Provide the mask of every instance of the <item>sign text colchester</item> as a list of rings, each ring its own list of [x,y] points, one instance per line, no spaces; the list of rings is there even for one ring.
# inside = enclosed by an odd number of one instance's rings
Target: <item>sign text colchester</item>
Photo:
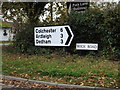
[[[34,30],[35,44],[35,46],[69,46],[73,38],[73,34],[69,26],[67,25],[63,26],[56,26],[42,27],[35,27]]]

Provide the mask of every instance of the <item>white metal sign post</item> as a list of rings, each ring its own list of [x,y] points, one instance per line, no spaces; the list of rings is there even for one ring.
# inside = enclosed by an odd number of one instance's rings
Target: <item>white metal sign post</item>
[[[76,45],[76,49],[79,50],[98,50],[98,44],[88,43],[77,43]]]
[[[66,25],[64,26],[55,26],[41,27],[35,27],[34,30],[35,46],[70,46],[72,40],[74,36],[69,26],[70,25]]]

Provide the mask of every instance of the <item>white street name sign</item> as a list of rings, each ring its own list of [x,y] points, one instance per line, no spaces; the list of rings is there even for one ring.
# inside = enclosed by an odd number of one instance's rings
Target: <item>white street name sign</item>
[[[76,49],[79,50],[98,50],[98,44],[88,43],[77,43],[76,45]]]
[[[69,25],[66,25],[62,26],[55,26],[41,27],[34,27],[34,34],[35,46],[70,46],[72,40],[74,36]]]

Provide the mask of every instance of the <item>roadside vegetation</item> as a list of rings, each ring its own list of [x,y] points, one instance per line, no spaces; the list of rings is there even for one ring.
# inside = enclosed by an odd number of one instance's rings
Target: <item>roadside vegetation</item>
[[[19,27],[16,27],[16,32],[17,32],[14,39],[14,47],[17,51],[18,52],[22,53],[37,54],[44,54],[44,52],[50,53],[52,49],[57,51],[62,50],[62,47],[35,47],[34,42],[34,28],[35,26],[39,26],[58,25],[69,25],[74,35],[74,37],[70,46],[68,47],[66,47],[65,51],[72,54],[87,55],[91,54],[94,55],[103,56],[109,59],[110,60],[120,60],[120,45],[119,40],[120,42],[120,36],[119,32],[120,24],[119,25],[120,19],[120,5],[116,4],[108,4],[110,3],[103,5],[103,7],[97,7],[91,8],[91,7],[83,13],[79,13],[77,12],[71,11],[71,14],[69,15],[66,14],[68,12],[64,12],[65,14],[65,16],[63,19],[62,15],[59,20],[63,22],[53,21],[46,22],[32,23],[28,23],[20,24]],[[98,51],[80,51],[76,50],[76,43],[98,43]]]
[[[4,47],[3,55],[2,59],[3,65],[2,67],[3,71],[3,75],[7,75],[25,78],[37,80],[41,80],[45,81],[70,84],[84,85],[91,86],[104,87],[115,88],[119,88],[119,65],[120,61],[111,61],[104,58],[101,58],[89,56],[82,57],[75,54],[72,55],[68,54],[63,54],[62,57],[59,53],[55,52],[50,54],[40,55],[34,55],[14,53],[8,53],[4,48],[6,48],[7,47]]]
[[[44,7],[47,3],[41,3],[41,4],[37,2],[31,3],[33,2],[27,3],[4,3],[3,6],[3,11],[5,12],[10,11],[8,7],[10,5],[14,7],[9,8],[13,10],[8,18],[7,14],[5,17],[9,19],[16,19],[11,17],[15,16],[14,15],[14,13],[18,17],[14,23],[15,24],[14,28],[16,32],[14,40],[12,44],[13,45],[3,47],[3,52],[2,57],[3,65],[2,70],[3,68],[3,74],[6,75],[14,76],[32,79],[38,80],[42,80],[52,82],[64,83],[81,85],[94,86],[103,87],[116,88],[120,88],[119,86],[120,82],[120,71],[119,73],[120,67],[119,68],[120,61],[120,35],[119,30],[120,26],[119,21],[120,23],[120,6],[119,4],[111,3],[104,3],[99,5],[90,3],[92,6],[87,10],[83,13],[79,13],[77,12],[71,11],[71,15],[67,13],[67,8],[64,7],[65,3],[61,3],[61,5],[57,4],[57,8],[60,9],[58,13],[61,17],[54,19],[56,20],[52,20],[52,15],[42,22],[39,20],[40,14],[43,14],[42,11],[45,11]],[[69,47],[35,47],[34,42],[34,31],[33,31],[35,26],[47,26],[49,25],[70,25],[71,28],[74,35],[74,39]],[[98,51],[84,51],[76,50],[76,43],[98,43],[98,47],[99,47]],[[26,20],[22,19],[24,14],[26,14]],[[42,4],[41,8],[36,8],[35,5],[37,6]],[[39,11],[38,16],[34,17],[34,15]],[[16,7],[16,5],[18,5],[21,7]],[[30,7],[26,7],[27,4]],[[28,10],[28,8],[32,8],[31,7],[33,8]],[[19,8],[23,8],[24,9],[19,9]],[[13,11],[16,10],[16,12]]]
[[[0,43],[12,43],[14,41],[0,41]]]

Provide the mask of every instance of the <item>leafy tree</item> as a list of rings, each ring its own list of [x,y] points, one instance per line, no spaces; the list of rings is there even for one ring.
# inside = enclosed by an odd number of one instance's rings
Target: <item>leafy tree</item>
[[[34,46],[34,33],[33,35],[34,26],[38,25],[39,23],[39,18],[42,13],[43,13],[45,5],[48,3],[46,2],[3,2],[2,9],[4,16],[4,18],[7,20],[8,19],[13,21],[14,23],[14,27],[16,31],[16,34],[14,40],[14,47],[16,51],[17,49],[17,52],[28,53],[33,53],[35,54],[39,52],[40,54],[43,51],[44,54],[45,50],[38,50],[38,48]]]
[[[2,9],[3,15],[4,13],[4,18],[6,19],[13,20],[15,22],[19,23],[23,23],[24,21],[24,23],[28,22],[29,23],[34,23],[32,22],[37,23],[38,23],[39,19],[39,18],[41,14],[44,9],[44,6],[48,3],[46,2],[3,2]]]
[[[67,14],[67,10],[66,3],[64,2],[52,2],[47,4],[48,7],[46,7],[44,12],[45,12],[44,16],[43,14],[42,17],[47,17],[43,19],[42,20],[45,26],[46,25],[63,25],[67,23],[67,20],[66,22],[68,15]]]

